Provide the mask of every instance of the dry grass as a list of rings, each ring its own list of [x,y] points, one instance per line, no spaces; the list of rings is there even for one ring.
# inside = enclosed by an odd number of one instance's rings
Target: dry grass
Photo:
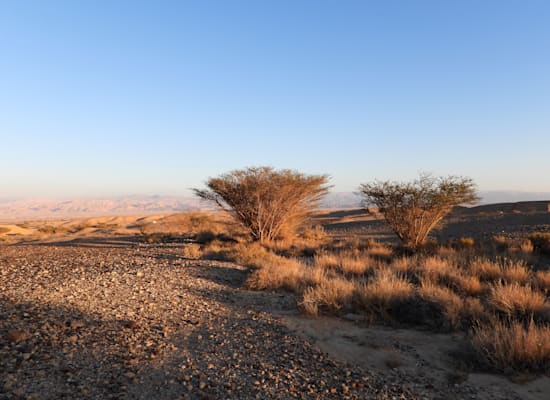
[[[477,296],[481,295],[484,290],[484,286],[478,277],[474,275],[469,275],[463,272],[461,272],[454,274],[450,275],[451,287],[455,289],[458,292],[468,296]]]
[[[421,275],[423,280],[427,280],[434,283],[441,281],[447,280],[447,278],[453,274],[456,268],[449,259],[445,259],[437,256],[431,256],[420,260],[419,260],[417,268]]]
[[[503,262],[501,267],[502,271],[502,276],[503,280],[509,283],[513,283],[514,282],[523,284],[527,283],[530,279],[530,272],[523,260],[514,260],[508,259]]]
[[[373,317],[380,318],[384,320],[390,320],[396,308],[401,304],[414,296],[414,288],[412,284],[389,269],[379,269],[376,273],[366,284],[360,284],[358,291],[358,301],[359,307],[366,311]]]
[[[303,311],[308,315],[333,314],[352,312],[361,313],[374,322],[421,325],[436,330],[468,330],[477,325],[473,338],[477,351],[481,352],[488,365],[498,369],[506,360],[507,355],[499,353],[511,346],[525,346],[513,350],[508,359],[518,370],[539,370],[544,363],[544,350],[533,348],[535,339],[547,338],[550,309],[546,296],[550,289],[550,271],[533,272],[528,262],[538,259],[536,254],[520,247],[521,240],[513,247],[506,241],[507,253],[495,253],[483,247],[483,243],[472,245],[467,240],[459,246],[434,249],[430,253],[405,256],[396,256],[390,248],[377,243],[353,239],[347,242],[311,245],[313,252],[294,255],[290,243],[264,245],[239,243],[230,245],[216,240],[201,249],[206,255],[213,250],[252,269],[247,282],[247,288],[258,290],[286,290],[296,293]],[[488,329],[494,323],[501,339],[491,345],[489,337],[496,334]]]
[[[200,245],[191,243],[193,244],[188,244],[183,247],[183,252],[182,250],[183,257],[191,259],[198,259],[202,257],[203,253],[201,249]]]
[[[249,277],[246,284],[248,288],[256,290],[267,290],[282,289],[294,292],[299,293],[312,282],[308,277],[308,267],[302,263],[295,259],[287,259],[282,257],[254,271]]]
[[[534,279],[537,287],[542,291],[548,295],[550,291],[550,270],[546,270],[548,271],[537,271],[534,276]]]
[[[531,319],[526,327],[522,322],[505,322],[495,319],[489,324],[475,326],[472,331],[471,340],[474,348],[488,366],[504,371],[512,369],[517,371],[547,372],[550,367],[550,325],[539,326]]]
[[[320,308],[329,313],[334,313],[351,304],[356,290],[356,284],[352,281],[339,277],[323,279],[318,285],[307,288],[304,292],[303,296],[303,300],[301,304],[304,310],[308,315],[317,316]]]
[[[447,287],[437,285],[429,281],[423,281],[418,291],[419,298],[430,303],[438,308],[441,308],[442,316],[445,323],[443,326],[447,329],[460,327],[463,314],[464,304],[463,300],[453,291]],[[435,314],[433,317],[438,318]]]
[[[521,285],[517,283],[509,284],[497,283],[490,287],[489,303],[495,310],[509,315],[524,316],[539,312],[545,307],[546,299],[544,295],[540,292],[535,290],[529,285]]]
[[[338,254],[324,252],[315,256],[314,259],[314,265],[321,268],[328,269],[334,269],[344,274],[359,275],[363,275],[373,268],[374,265],[378,264],[368,256],[362,255],[352,255],[347,252],[342,252]]]
[[[469,266],[469,274],[476,276],[482,281],[486,282],[490,281],[494,281],[498,280],[501,276],[502,272],[501,267],[498,263],[492,261],[484,258],[479,258],[472,261]]]

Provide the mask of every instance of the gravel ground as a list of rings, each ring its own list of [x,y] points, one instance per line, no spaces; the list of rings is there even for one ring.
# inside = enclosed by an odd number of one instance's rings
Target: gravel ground
[[[284,326],[277,315],[297,309],[293,297],[285,294],[250,292],[240,289],[247,272],[231,263],[192,260],[181,257],[181,246],[136,244],[122,247],[30,246],[15,246],[0,248],[0,399],[319,399],[508,399],[510,395],[497,388],[488,393],[467,385],[434,385],[429,376],[411,376],[395,371],[369,371],[336,361]]]

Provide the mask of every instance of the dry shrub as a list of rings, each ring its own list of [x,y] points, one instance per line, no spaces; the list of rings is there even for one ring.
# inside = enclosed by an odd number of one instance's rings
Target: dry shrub
[[[324,252],[324,253],[319,254],[315,255],[314,260],[314,265],[315,265],[321,268],[330,269],[334,269],[338,268],[339,262],[339,258],[336,254]]]
[[[249,268],[260,268],[264,266],[284,262],[285,258],[277,255],[257,242],[252,243],[246,243],[238,244],[232,247],[232,252],[234,260],[238,263]]]
[[[453,274],[455,268],[452,264],[450,260],[441,258],[436,256],[432,256],[421,260],[418,263],[418,269],[422,276],[424,280],[428,280],[434,283],[447,278],[448,276]]]
[[[484,287],[477,276],[473,275],[469,275],[464,273],[458,273],[450,276],[451,286],[457,291],[469,296],[476,296],[480,295],[484,291]]]
[[[505,284],[499,282],[490,286],[489,304],[496,310],[509,315],[528,316],[542,311],[545,306],[546,300],[545,296],[528,285],[521,285],[517,283]]]
[[[381,318],[388,321],[394,313],[397,307],[410,300],[414,295],[414,286],[402,277],[397,275],[393,271],[386,269],[381,269],[376,271],[375,276],[366,284],[361,285],[358,290],[358,300],[359,306],[365,310],[373,317]]]
[[[458,239],[456,243],[458,248],[461,249],[471,249],[473,248],[475,244],[475,240],[473,238],[469,237],[462,237]]]
[[[386,245],[375,242],[371,242],[366,251],[368,256],[379,260],[386,261],[390,261],[394,253],[392,248]]]
[[[457,294],[447,287],[437,285],[427,281],[423,281],[418,291],[419,298],[424,301],[430,303],[440,309],[444,320],[439,322],[444,324],[441,326],[447,329],[460,327],[461,323],[461,319],[463,315],[463,310],[464,306],[463,301]],[[433,322],[437,324],[437,315],[433,315],[434,320]]]
[[[328,269],[333,269],[345,274],[358,275],[363,275],[372,269],[378,263],[369,257],[364,255],[352,255],[348,250],[337,253],[339,254],[325,252],[317,255],[314,258],[314,265],[321,268]]]
[[[534,246],[532,242],[528,239],[522,239],[519,243],[519,251],[525,254],[529,254],[533,253],[534,249]]]
[[[371,269],[370,265],[372,261],[368,258],[354,257],[342,257],[339,264],[339,268],[343,273],[357,275],[364,275],[367,271]]]
[[[255,240],[265,243],[280,239],[295,237],[308,220],[310,215],[317,207],[320,200],[328,191],[328,175],[308,175],[287,169],[281,170],[276,170],[270,167],[250,167],[244,169],[231,171],[216,178],[210,178],[206,183],[207,189],[202,190],[194,189],[195,194],[201,198],[212,202],[229,214],[245,228]]]
[[[304,291],[303,300],[301,304],[305,312],[309,315],[315,316],[319,314],[320,308],[323,312],[334,313],[345,307],[349,307],[352,303],[356,289],[356,284],[352,281],[338,277],[323,279],[317,286],[309,287]]]
[[[491,261],[487,259],[480,258],[472,261],[469,266],[469,272],[473,275],[477,276],[480,280],[485,282],[490,281],[496,281],[501,277],[502,273],[501,266],[497,263]]]
[[[501,267],[502,273],[502,277],[506,282],[511,283],[515,282],[524,284],[528,282],[530,278],[530,272],[523,260],[517,260],[517,261],[509,259],[504,261]]]
[[[247,288],[255,290],[274,290],[281,289],[299,293],[311,282],[307,279],[309,267],[295,259],[289,259],[281,257],[268,263],[262,267],[257,269],[251,273],[246,283]]]
[[[492,368],[502,371],[508,371],[512,369],[518,372],[547,372],[550,368],[550,326],[537,326],[531,319],[526,327],[522,322],[503,322],[496,319],[490,323],[474,326],[471,335],[471,342],[482,361]]]
[[[461,312],[463,321],[469,326],[476,321],[484,321],[488,320],[488,314],[484,306],[479,298],[473,297],[466,297],[463,301],[463,306]]]
[[[416,269],[417,263],[417,259],[414,257],[400,257],[394,259],[390,265],[391,269],[392,269],[398,273],[402,274],[406,276],[411,276]]]
[[[230,262],[235,262],[235,255],[233,249],[226,244],[217,240],[216,240],[202,247],[202,259],[207,260],[225,261]]]
[[[191,259],[197,259],[201,258],[202,254],[202,251],[200,245],[191,243],[184,246],[182,251],[183,257]]]
[[[475,203],[478,199],[475,185],[471,179],[453,176],[445,177],[435,177],[424,173],[417,179],[411,182],[405,182],[377,181],[360,185],[358,194],[363,195],[365,206],[376,206],[383,215],[386,222],[403,243],[406,248],[417,249],[424,245],[430,232],[455,206],[465,203]]]
[[[546,270],[548,271],[537,271],[534,276],[535,281],[536,285],[539,289],[540,290],[546,293],[550,292],[550,270]]]

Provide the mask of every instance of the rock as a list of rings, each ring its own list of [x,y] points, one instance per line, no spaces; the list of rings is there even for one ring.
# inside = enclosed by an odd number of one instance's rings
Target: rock
[[[30,335],[27,331],[23,330],[15,329],[10,329],[5,335],[5,339],[11,342],[15,342],[15,343],[23,341],[27,339]]]

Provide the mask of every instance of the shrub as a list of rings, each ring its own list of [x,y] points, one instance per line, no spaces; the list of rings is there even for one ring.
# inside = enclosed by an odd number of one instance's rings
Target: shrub
[[[469,273],[478,277],[480,280],[485,282],[490,281],[496,281],[501,277],[502,273],[501,267],[498,263],[482,258],[477,258],[472,261],[469,266]]]
[[[425,244],[428,234],[456,205],[474,203],[479,199],[472,179],[452,176],[435,178],[428,174],[422,174],[419,178],[411,182],[404,183],[387,181],[383,182],[376,181],[372,183],[362,184],[359,188],[359,194],[363,196],[365,206],[376,205],[389,225],[406,247],[416,249]]]
[[[493,308],[499,311],[510,315],[527,316],[541,311],[545,306],[546,299],[544,295],[528,286],[524,286],[517,283],[507,284],[498,283],[491,286],[489,301]]]
[[[535,275],[535,280],[536,284],[539,289],[540,290],[546,293],[550,292],[550,270],[546,270],[548,271],[537,271]]]
[[[278,257],[278,259],[267,263],[262,267],[254,271],[249,277],[246,283],[247,288],[255,290],[273,290],[282,289],[297,293],[300,293],[310,282],[307,278],[308,267],[295,259],[289,259],[282,257]]]
[[[519,283],[524,284],[528,282],[530,278],[530,272],[523,260],[516,261],[508,259],[503,261],[502,268],[502,276],[505,281],[509,283],[515,282]]]
[[[328,191],[327,182],[329,178],[325,175],[306,175],[292,170],[275,170],[270,167],[251,167],[241,170],[235,170],[216,178],[209,179],[206,183],[207,189],[203,190],[195,189],[195,194],[200,198],[214,202],[221,208],[229,213],[246,228],[255,240],[262,242],[266,242],[295,235],[300,227],[304,225],[310,214],[317,206],[319,201]]]
[[[307,314],[314,316],[318,315],[320,306],[323,310],[330,313],[334,313],[347,306],[351,305],[356,288],[355,282],[339,277],[323,279],[318,285],[307,288],[304,292],[302,306]]]
[[[470,339],[481,360],[487,365],[495,369],[502,371],[514,370],[520,372],[547,372],[550,367],[550,326],[537,326],[531,319],[527,326],[517,321],[509,322],[503,322],[496,319],[488,324],[478,325],[473,328]]]
[[[365,285],[361,286],[358,292],[358,300],[360,307],[366,310],[372,316],[386,320],[390,319],[398,307],[414,296],[414,289],[413,285],[401,277],[395,274],[390,270],[386,269],[382,269],[377,271],[375,276]]]

